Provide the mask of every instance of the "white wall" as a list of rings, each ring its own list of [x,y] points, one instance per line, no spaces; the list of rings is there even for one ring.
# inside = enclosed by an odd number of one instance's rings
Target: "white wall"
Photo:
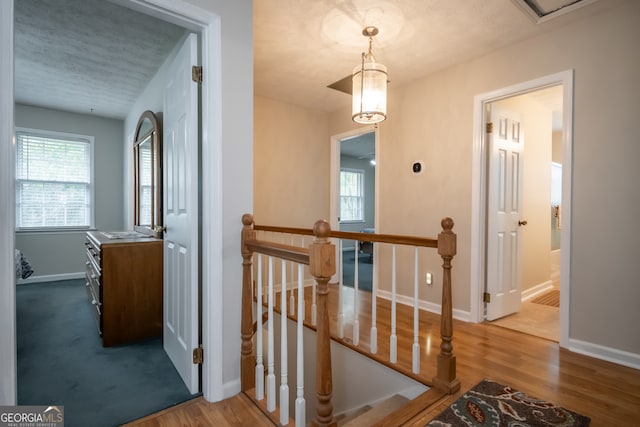
[[[122,151],[121,139],[123,124],[121,120],[104,118],[86,114],[81,114],[17,104],[15,108],[15,125],[21,127],[92,136],[94,137],[94,198],[95,228],[102,230],[121,230],[124,224],[122,183],[123,179]],[[29,281],[47,280],[68,278],[68,275],[84,276],[85,264],[85,231],[51,232],[16,232],[16,247],[24,252],[35,272]]]
[[[219,400],[237,393],[240,389],[240,344],[242,261],[240,248],[241,216],[253,210],[253,97],[253,13],[251,0],[189,0],[186,2],[219,16],[220,45],[211,45],[217,37],[205,40],[207,53],[212,57],[211,66],[216,68],[216,72],[204,71],[205,77],[214,80],[203,82],[203,122],[207,122],[203,137],[202,160],[203,178],[202,196],[203,213],[203,297],[204,302],[203,323],[207,329],[203,331],[203,344],[205,348],[205,362],[202,375],[208,377],[209,386],[203,389],[206,400]]]

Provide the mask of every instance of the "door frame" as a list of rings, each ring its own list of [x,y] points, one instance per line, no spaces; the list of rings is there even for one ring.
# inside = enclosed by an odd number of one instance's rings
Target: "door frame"
[[[483,300],[486,278],[486,224],[487,194],[486,190],[487,176],[487,157],[488,143],[485,132],[486,122],[485,113],[487,104],[492,102],[552,86],[563,85],[563,125],[562,148],[563,158],[562,191],[563,226],[561,232],[561,294],[569,297],[571,281],[571,215],[572,199],[573,89],[574,70],[570,69],[474,96],[473,107],[473,136],[472,181],[471,232],[470,321],[475,322],[483,322],[485,317],[485,306]],[[560,347],[569,347],[569,327],[570,297],[561,298],[560,309]]]
[[[208,119],[201,122],[202,163],[209,165],[202,171],[202,259],[211,260],[201,265],[202,283],[202,344],[205,349],[202,370],[202,392],[206,401],[218,401],[225,398],[223,378],[223,330],[222,241],[220,237],[223,233],[221,136],[222,86],[221,16],[181,0],[117,0],[116,3],[183,27],[200,35],[200,58],[203,70],[201,114]],[[0,4],[0,89],[4,95],[0,101],[0,159],[7,164],[0,166],[0,198],[8,202],[0,205],[0,235],[7,236],[0,239],[0,322],[3,326],[0,332],[0,358],[5,362],[0,365],[0,404],[14,406],[17,402],[17,366],[15,277],[13,273],[14,223],[15,212],[13,163],[14,143],[14,47],[14,0],[2,0]]]
[[[375,138],[375,142],[376,164],[374,174],[375,178],[374,195],[374,229],[378,231],[379,195],[378,197],[379,183],[379,161],[378,157],[379,149],[379,129],[377,125],[367,125],[353,130],[330,136],[331,153],[330,168],[330,225],[332,230],[339,230],[339,202],[340,164],[340,142],[345,139],[359,136],[365,134],[374,132]]]

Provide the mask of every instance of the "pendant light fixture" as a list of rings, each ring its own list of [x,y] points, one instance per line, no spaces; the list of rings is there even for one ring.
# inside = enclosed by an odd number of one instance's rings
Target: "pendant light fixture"
[[[369,38],[369,48],[367,53],[362,52],[361,64],[354,68],[352,78],[352,120],[357,123],[366,124],[378,123],[386,120],[387,70],[385,66],[376,62],[372,52],[372,46],[373,38],[379,31],[377,27],[370,26],[363,29],[362,34]]]

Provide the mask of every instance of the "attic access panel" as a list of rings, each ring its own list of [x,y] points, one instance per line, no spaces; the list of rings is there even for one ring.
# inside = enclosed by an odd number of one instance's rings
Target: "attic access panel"
[[[578,9],[593,3],[598,0],[512,0],[515,4],[537,23],[541,23],[553,18]]]

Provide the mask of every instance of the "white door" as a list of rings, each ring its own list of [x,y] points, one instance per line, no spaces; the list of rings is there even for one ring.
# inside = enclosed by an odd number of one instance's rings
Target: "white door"
[[[521,281],[520,277],[521,241],[522,226],[526,224],[521,216],[522,208],[524,133],[518,115],[500,108],[492,103],[489,121],[493,128],[488,132],[489,148],[489,177],[487,193],[487,271],[486,286],[490,300],[487,304],[487,320],[493,320],[518,311],[521,304]]]
[[[164,221],[166,228],[164,236],[164,348],[191,393],[199,392],[199,365],[193,364],[193,351],[199,344],[199,290],[198,255],[198,174],[198,84],[192,81],[192,67],[197,62],[197,39],[195,34],[191,34],[180,49],[168,72],[169,80],[165,87],[164,96],[163,129],[164,183],[163,187]]]

